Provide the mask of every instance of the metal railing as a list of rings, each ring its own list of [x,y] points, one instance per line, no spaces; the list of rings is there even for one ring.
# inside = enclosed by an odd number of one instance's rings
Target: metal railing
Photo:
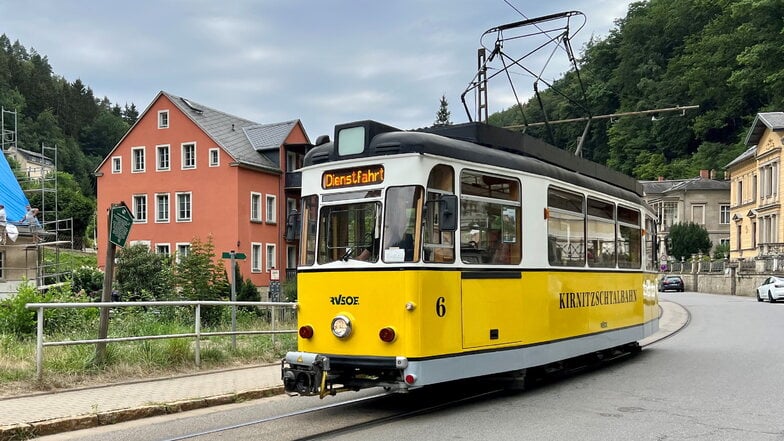
[[[295,310],[297,303],[273,302],[235,301],[141,301],[139,302],[102,302],[80,303],[29,303],[25,305],[27,309],[37,309],[36,364],[36,377],[39,382],[42,378],[43,370],[43,348],[49,346],[63,346],[117,342],[122,342],[176,338],[194,338],[194,355],[196,367],[201,367],[201,350],[200,345],[202,337],[271,334],[273,343],[274,344],[276,334],[295,334],[298,330],[276,330],[276,309],[284,310],[288,308]],[[44,342],[44,310],[62,308],[112,308],[135,307],[146,307],[149,306],[195,306],[194,333],[141,336],[115,337],[100,339],[75,340]],[[253,306],[269,308],[271,312],[271,330],[243,331],[237,331],[234,323],[232,323],[232,331],[208,332],[201,332],[201,306]]]

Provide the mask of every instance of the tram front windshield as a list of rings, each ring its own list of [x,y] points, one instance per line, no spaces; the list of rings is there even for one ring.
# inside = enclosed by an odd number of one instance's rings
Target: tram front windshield
[[[356,260],[370,262],[411,262],[419,259],[419,236],[416,219],[420,218],[423,191],[421,187],[410,186],[389,188],[384,201],[384,212],[382,224],[382,206],[380,200],[353,201],[337,204],[323,205],[319,212],[319,227],[317,260],[319,264],[326,264],[331,262]]]

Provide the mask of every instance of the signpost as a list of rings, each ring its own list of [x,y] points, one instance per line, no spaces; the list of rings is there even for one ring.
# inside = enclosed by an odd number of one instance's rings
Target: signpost
[[[123,247],[126,243],[127,238],[129,234],[131,226],[133,222],[133,216],[125,205],[118,205],[112,207],[110,211],[109,222],[109,242],[115,245]]]
[[[113,282],[114,264],[116,246],[125,246],[133,221],[133,216],[123,201],[118,204],[112,204],[109,210],[108,217],[108,241],[106,254],[105,269],[103,288],[101,299],[102,302],[110,302]],[[99,339],[104,339],[108,337],[109,314],[109,309],[101,306],[99,320]],[[105,360],[106,342],[100,342],[96,344],[96,355],[95,359],[98,364],[103,364]]]
[[[246,255],[243,253],[238,253],[233,250],[226,252],[222,252],[221,258],[226,259],[230,259],[231,283],[231,301],[236,302],[236,275],[235,260],[242,260],[246,259]],[[232,333],[236,332],[236,305],[232,305],[231,316],[231,323]],[[236,350],[236,334],[232,334],[232,349]]]

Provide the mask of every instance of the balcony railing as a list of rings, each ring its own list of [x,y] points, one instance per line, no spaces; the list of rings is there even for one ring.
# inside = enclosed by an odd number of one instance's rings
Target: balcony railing
[[[286,172],[285,177],[285,190],[292,190],[301,189],[302,183],[302,177],[301,172]]]

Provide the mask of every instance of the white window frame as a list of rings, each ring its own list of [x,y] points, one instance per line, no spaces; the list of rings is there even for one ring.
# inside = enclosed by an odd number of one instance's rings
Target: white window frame
[[[157,243],[156,246],[155,250],[156,254],[167,256],[171,256],[171,247],[170,243]],[[165,252],[161,251],[165,246]]]
[[[134,219],[133,222],[136,223],[143,224],[147,223],[148,199],[146,194],[136,194],[132,196],[132,206]],[[139,204],[140,200],[143,204],[143,210],[139,210]]]
[[[161,145],[156,145],[156,171],[169,171],[171,168],[171,158],[170,145],[166,144]],[[162,151],[166,151],[166,162],[165,166],[161,166]]]
[[[155,193],[155,223],[170,223],[171,202],[170,193]],[[165,218],[162,214],[160,209],[161,205],[160,202],[162,197],[166,197],[166,209]]]
[[[209,150],[209,167],[216,167],[220,166],[220,152],[219,148],[212,148],[210,149]]]
[[[276,268],[276,243],[267,243],[265,247],[265,272],[270,272],[271,268]]]
[[[151,248],[151,241],[149,240],[134,240],[129,242],[129,246],[141,245],[145,246],[149,251]]]
[[[181,256],[186,256],[190,253],[191,243],[187,242],[180,242],[176,243],[176,263],[180,263],[181,259]]]
[[[269,224],[274,224],[277,222],[277,218],[276,195],[267,194],[265,198],[265,222]]]
[[[192,222],[193,218],[193,207],[192,192],[175,192],[176,203],[176,222]],[[183,196],[187,196],[188,201],[188,217],[181,217],[181,204],[180,197]]]
[[[251,273],[262,273],[261,267],[262,263],[262,243],[252,242],[251,245]]]
[[[196,142],[187,142],[181,144],[181,170],[189,170],[196,169],[197,154],[196,153],[197,149]],[[192,163],[186,164],[186,151],[192,147]]]
[[[0,280],[4,280],[4,276],[5,260],[6,255],[4,251],[0,251]]]
[[[122,173],[122,157],[120,156],[115,156],[111,158],[112,163],[111,172],[113,174],[118,174]]]
[[[730,225],[731,215],[730,204],[720,204],[719,211],[720,209],[719,225]]]
[[[169,128],[170,123],[169,118],[169,113],[168,109],[166,110],[162,110],[158,111],[158,129],[165,129]]]
[[[142,146],[143,147],[133,147],[131,150],[131,158],[132,162],[131,167],[131,173],[144,173],[146,170],[146,148]],[[141,164],[138,163],[141,162]]]
[[[262,222],[263,218],[262,217],[263,210],[262,212],[262,194],[257,192],[251,192],[250,197],[250,218],[251,222]]]

